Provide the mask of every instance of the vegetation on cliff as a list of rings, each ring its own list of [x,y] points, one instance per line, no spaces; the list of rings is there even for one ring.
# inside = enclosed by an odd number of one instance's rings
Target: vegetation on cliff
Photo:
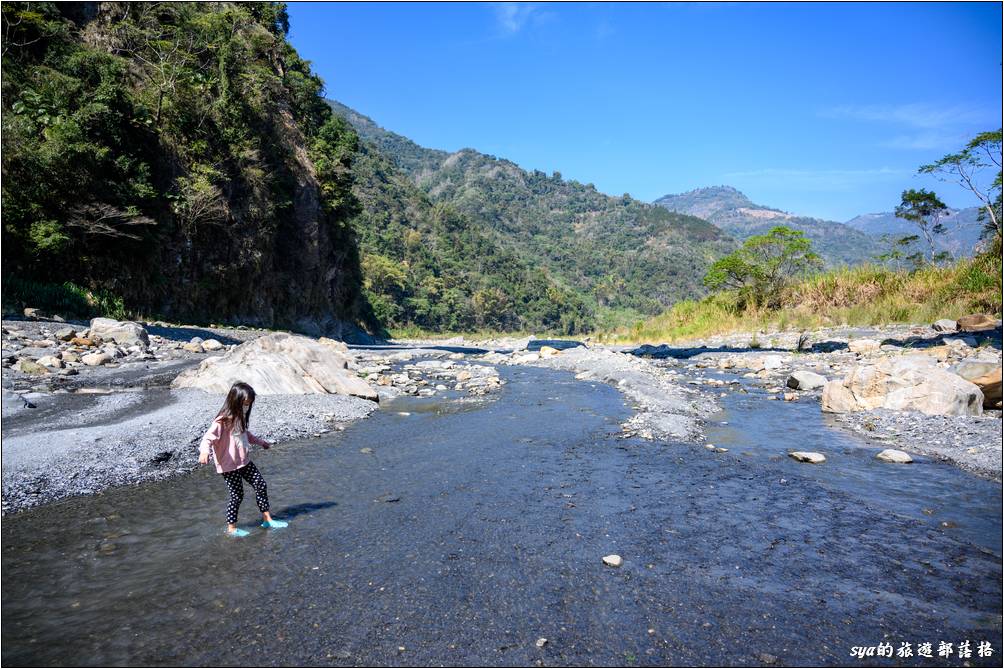
[[[284,6],[275,3],[3,3],[3,259],[6,276],[43,285],[71,282],[79,288],[119,296],[131,312],[197,320],[230,320],[324,330],[341,320],[368,320],[351,220],[359,208],[351,191],[351,160],[358,146],[355,132],[322,101],[322,83],[286,40],[288,22]]]

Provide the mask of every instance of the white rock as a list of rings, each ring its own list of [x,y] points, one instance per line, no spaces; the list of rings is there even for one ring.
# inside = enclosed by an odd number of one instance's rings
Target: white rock
[[[913,355],[883,360],[875,365],[864,365],[853,368],[844,379],[828,382],[823,388],[822,411],[839,413],[882,408],[894,410],[915,410],[930,415],[982,415],[984,399],[982,391],[974,384],[938,366],[937,361],[927,356]]]
[[[96,337],[108,341],[113,341],[119,344],[132,345],[141,345],[145,347],[149,345],[149,337],[145,329],[137,323],[129,321],[118,321],[107,318],[96,318],[91,321],[89,333],[90,338]]]
[[[82,356],[80,360],[86,365],[91,366],[98,366],[103,365],[111,361],[113,357],[107,353],[103,352],[96,353],[93,353]]]
[[[225,347],[221,342],[215,339],[210,339],[202,341],[202,348],[206,351],[215,351],[224,349]]]
[[[876,455],[876,459],[888,462],[897,463],[909,463],[913,462],[911,456],[901,450],[891,449],[885,449]]]
[[[49,355],[51,356],[45,356],[37,360],[37,363],[46,367],[55,368],[63,368],[63,361],[58,357]]]
[[[933,329],[940,332],[955,332],[957,329],[957,322],[949,319],[941,319],[932,324]]]
[[[346,369],[347,359],[337,350],[306,337],[276,332],[242,344],[221,356],[207,358],[196,368],[181,373],[172,384],[173,388],[193,387],[212,392],[225,393],[236,380],[248,383],[260,394],[295,394],[328,393],[358,396],[375,401],[378,396],[376,391],[360,378]]]
[[[823,387],[827,381],[826,377],[811,371],[801,370],[792,373],[788,379],[786,384],[789,388],[801,390],[810,390]]]
[[[602,561],[607,565],[613,567],[619,567],[623,562],[621,556],[614,554],[603,556]]]
[[[815,464],[819,464],[825,462],[826,458],[823,454],[815,452],[807,452],[798,451],[789,453],[789,456],[798,461]]]
[[[848,342],[848,350],[854,353],[865,353],[877,351],[881,348],[881,342],[870,339],[860,339]]]
[[[762,360],[763,369],[770,370],[778,369],[784,366],[785,360],[782,356],[776,355],[767,355]]]

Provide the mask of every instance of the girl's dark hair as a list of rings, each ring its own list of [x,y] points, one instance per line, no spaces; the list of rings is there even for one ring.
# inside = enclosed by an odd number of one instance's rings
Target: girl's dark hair
[[[223,408],[218,412],[217,417],[225,417],[232,428],[236,426],[240,432],[247,431],[251,412],[256,395],[252,387],[244,382],[235,382],[227,394]],[[249,399],[250,403],[245,413],[243,403]]]

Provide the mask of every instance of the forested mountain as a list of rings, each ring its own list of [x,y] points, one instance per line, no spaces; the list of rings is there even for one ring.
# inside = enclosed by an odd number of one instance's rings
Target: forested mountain
[[[976,206],[959,210],[952,209],[941,220],[946,229],[945,234],[934,235],[936,251],[947,251],[955,258],[972,257],[979,242],[983,226],[978,217],[981,209]],[[857,216],[846,223],[846,225],[876,238],[889,237],[893,239],[920,234],[916,225],[904,219],[896,217],[893,212],[882,212]],[[885,241],[885,246],[879,248],[888,248],[890,239]],[[925,247],[921,239],[918,248]]]
[[[131,314],[197,322],[238,322],[312,332],[340,332],[350,323],[370,328],[417,326],[431,330],[514,329],[577,333],[620,319],[657,312],[674,301],[703,294],[702,277],[710,262],[734,247],[734,241],[708,222],[624,197],[611,197],[583,184],[538,172],[468,149],[451,154],[422,147],[321,96],[322,84],[288,42],[288,14],[281,3],[3,3],[4,49],[2,64],[4,305],[13,288],[22,302],[83,290],[115,301]]]
[[[430,204],[463,220],[465,225],[528,264],[545,272],[546,276],[577,295],[602,318],[618,313],[624,316],[656,313],[674,301],[703,294],[702,277],[710,261],[734,248],[734,241],[706,221],[690,216],[672,213],[626,196],[614,197],[600,193],[592,186],[562,179],[562,175],[523,170],[512,162],[467,149],[451,153],[423,148],[408,139],[383,129],[358,112],[332,101],[332,108],[352,124],[360,136],[364,151],[387,160]],[[364,252],[399,260],[401,252],[393,249],[394,234],[380,241],[364,236]],[[362,183],[355,192],[362,201],[378,201]],[[435,232],[426,245],[437,246]],[[414,225],[402,219],[403,230]]]
[[[66,281],[120,298],[132,312],[199,321],[214,320],[292,327],[307,331],[338,330],[346,321],[374,324],[360,289],[362,279],[351,221],[359,208],[351,192],[351,160],[357,149],[357,135],[320,97],[322,84],[287,41],[286,7],[274,3],[3,3],[3,261],[6,285],[56,286]]]
[[[775,209],[755,204],[741,192],[729,186],[719,186],[693,190],[685,193],[660,197],[654,203],[669,210],[704,218],[739,240],[744,240],[752,236],[765,233],[773,227],[780,225],[803,231],[812,242],[814,250],[821,255],[827,265],[833,266],[854,264],[873,259],[876,254],[876,240],[860,231],[838,222],[794,215]]]

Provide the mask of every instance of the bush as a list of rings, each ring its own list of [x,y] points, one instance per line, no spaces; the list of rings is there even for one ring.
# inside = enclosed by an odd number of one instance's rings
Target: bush
[[[44,312],[70,317],[88,318],[102,316],[123,320],[128,318],[123,299],[106,291],[90,291],[71,282],[61,284],[45,283],[14,277],[6,277],[3,283],[3,303],[4,311],[10,310],[19,312],[28,307],[39,308]]]

